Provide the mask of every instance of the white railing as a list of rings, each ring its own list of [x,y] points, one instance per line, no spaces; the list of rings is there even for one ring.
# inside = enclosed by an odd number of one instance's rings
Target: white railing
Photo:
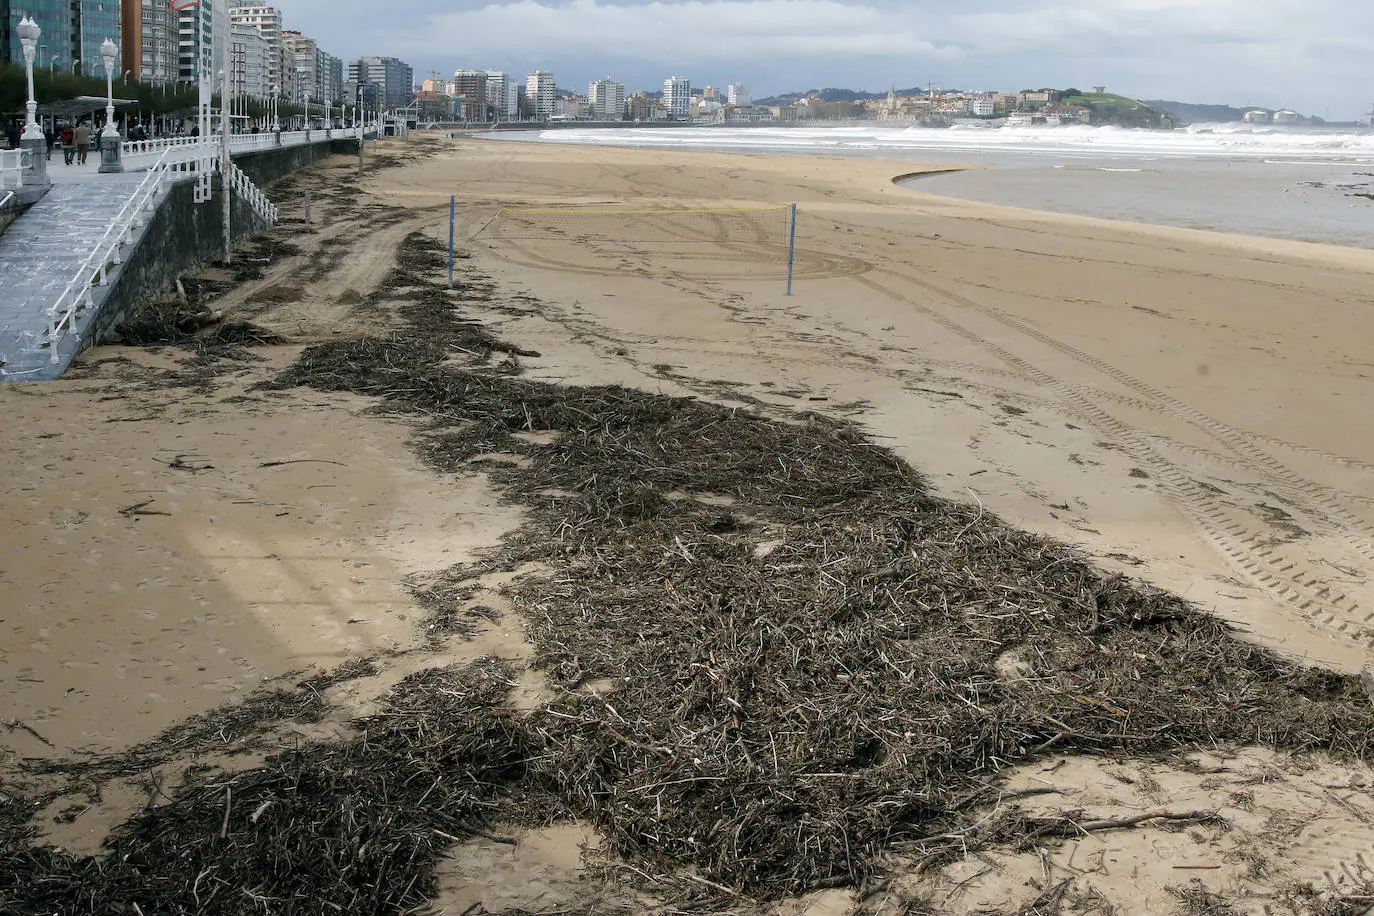
[[[203,185],[210,174],[219,169],[220,138],[183,137],[160,140],[125,142],[122,152],[126,157],[157,158],[126,204],[121,208],[53,305],[48,309],[50,362],[59,363],[58,344],[68,333],[75,333],[78,313],[94,305],[93,288],[107,286],[109,267],[123,263],[122,247],[132,242],[134,230],[142,226],[157,204],[166,185],[184,178],[199,178]],[[230,153],[368,136],[373,130],[357,127],[340,130],[297,131],[283,133],[279,144],[276,134],[238,134],[230,138]],[[278,220],[278,209],[241,169],[230,162],[229,183],[261,218],[272,225]],[[27,149],[1,152],[12,155],[22,183],[22,161]],[[9,158],[0,160],[0,167],[8,169]],[[9,194],[0,205],[8,202]]]
[[[159,161],[164,152],[171,150],[170,162],[200,160],[212,155],[216,156],[221,139],[217,134],[206,137],[179,137],[140,141],[125,141],[122,145],[122,157],[126,169],[137,170]],[[355,127],[342,129],[289,131],[278,134],[273,132],[231,134],[229,145],[231,155],[304,145],[332,140],[356,138],[364,131]],[[203,150],[207,146],[215,147],[216,152],[208,154]],[[375,135],[375,131],[369,128],[368,135]],[[26,151],[12,151],[19,154]]]
[[[94,306],[92,289],[95,285],[107,286],[109,266],[123,263],[122,248],[132,241],[133,230],[141,226],[147,217],[156,207],[160,195],[174,172],[190,172],[195,167],[190,162],[172,161],[172,147],[165,148],[158,161],[148,172],[129,199],[108,225],[104,233],[78,269],[54,304],[48,309],[49,323],[48,338],[51,363],[59,363],[58,344],[66,334],[75,332],[76,317],[81,310]]]
[[[277,148],[276,134],[268,132],[255,134],[238,134],[230,136],[230,148],[231,154]]]
[[[140,156],[151,154],[160,155],[164,149],[192,146],[196,146],[201,142],[201,138],[197,136],[187,136],[136,141],[123,141],[121,153],[123,157]]]
[[[270,225],[275,224],[278,218],[278,209],[271,201],[252,181],[248,176],[231,161],[229,165],[229,176],[232,187],[250,206],[256,213]]]
[[[18,189],[23,186],[23,173],[26,158],[30,154],[28,149],[15,149],[13,150],[0,150],[0,191]]]
[[[147,173],[126,203],[107,226],[106,230],[52,306],[48,309],[50,362],[59,363],[58,344],[67,334],[76,332],[76,319],[81,311],[94,306],[93,288],[108,286],[109,267],[123,263],[123,247],[132,242],[134,230],[142,226],[156,207],[165,186],[184,178],[198,178],[203,181],[219,168],[219,159],[213,155],[215,143],[204,143],[189,149],[183,145],[165,145],[156,163]],[[230,161],[228,178],[232,188],[249,204],[253,211],[271,225],[278,220],[278,209],[241,169]]]
[[[17,207],[16,201],[17,197],[15,191],[7,191],[0,198],[0,235],[6,230],[16,217],[6,211]]]

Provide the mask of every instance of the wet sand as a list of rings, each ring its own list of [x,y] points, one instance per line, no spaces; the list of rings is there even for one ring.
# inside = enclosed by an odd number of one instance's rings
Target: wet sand
[[[1077,544],[1105,564],[1181,593],[1280,653],[1352,672],[1374,662],[1374,434],[1368,427],[1374,253],[1040,214],[944,200],[891,184],[911,163],[412,140],[415,160],[367,175],[362,198],[316,205],[319,232],[281,231],[302,247],[214,304],[286,336],[292,342],[204,391],[147,383],[176,353],[104,347],[84,359],[127,358],[49,385],[0,388],[9,431],[0,448],[8,547],[0,581],[2,720],[25,724],[0,734],[8,766],[22,757],[124,748],[271,679],[422,640],[409,583],[496,544],[520,519],[481,477],[438,476],[410,453],[406,428],[354,395],[252,391],[307,343],[386,331],[386,319],[340,301],[378,286],[408,231],[446,236],[448,194],[459,192],[459,240],[500,292],[472,309],[501,336],[542,354],[523,361],[530,377],[580,384],[622,383],[651,390],[815,410],[849,418],[929,475],[941,493],[983,506],[1014,524]],[[1050,865],[1086,873],[1123,912],[1156,913],[1176,899],[1166,889],[1198,877],[1218,892],[1258,894],[1282,881],[1352,881],[1374,864],[1374,779],[1367,768],[1318,765],[1247,751],[1211,766],[1206,785],[1178,766],[1047,760],[1017,778],[1051,781],[1073,800],[1109,816],[1155,806],[1228,809],[1242,827],[1165,849],[1154,833],[1100,834],[1041,857],[1008,857],[994,879],[959,872],[898,881],[882,905],[932,888],[951,912],[1027,902]],[[753,207],[794,203],[801,205],[796,295],[783,296],[781,250],[771,241],[624,243],[472,239],[500,208],[577,204],[630,209]],[[590,891],[575,849],[596,839],[583,827],[537,833],[523,849],[458,846],[441,880],[440,912],[575,902]],[[106,828],[146,802],[128,785],[66,825],[43,819],[51,840],[92,852]],[[454,657],[528,657],[518,618],[506,614]],[[346,711],[366,709],[414,660],[330,693]],[[845,890],[784,903],[770,912],[852,913],[859,902]],[[549,692],[538,672],[525,672],[520,703],[535,705]],[[352,168],[343,160],[312,177],[321,189]],[[277,285],[300,291],[268,306],[254,295]],[[1262,877],[1247,872],[1247,848],[1272,864]],[[299,216],[296,196],[277,195],[286,216]],[[1240,799],[1258,779],[1283,787]]]

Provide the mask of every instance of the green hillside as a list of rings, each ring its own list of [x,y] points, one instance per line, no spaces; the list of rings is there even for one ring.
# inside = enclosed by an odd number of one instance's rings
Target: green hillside
[[[1073,88],[1061,92],[1060,99],[1062,104],[1086,107],[1092,111],[1092,124],[1110,124],[1129,127],[1166,128],[1175,126],[1173,118],[1168,113],[1152,107],[1141,101],[1110,93],[1084,93]]]

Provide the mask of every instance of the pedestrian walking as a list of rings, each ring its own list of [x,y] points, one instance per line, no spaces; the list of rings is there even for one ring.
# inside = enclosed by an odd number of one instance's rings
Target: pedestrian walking
[[[73,164],[76,151],[73,127],[69,124],[64,124],[59,136],[59,143],[63,151],[64,163],[67,167]]]
[[[76,146],[78,160],[78,164],[85,165],[87,160],[92,132],[91,128],[87,121],[82,121],[77,127],[74,132],[74,138]]]
[[[50,124],[43,128],[44,132],[46,155],[46,159],[50,161],[52,156],[52,149],[55,143],[55,136],[53,128]]]
[[[22,134],[17,122],[11,121],[6,129],[6,136],[8,148],[15,149],[21,148],[21,138]]]

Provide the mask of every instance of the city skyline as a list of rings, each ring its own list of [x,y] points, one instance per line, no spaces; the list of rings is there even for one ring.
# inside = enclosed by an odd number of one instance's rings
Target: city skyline
[[[985,0],[953,10],[944,5],[883,0],[847,4],[828,0],[703,0],[606,3],[599,0],[522,0],[508,4],[466,0],[394,0],[374,28],[377,6],[369,0],[277,0],[285,18],[344,57],[385,53],[405,58],[422,78],[433,70],[448,79],[456,68],[478,66],[524,75],[541,68],[557,74],[559,86],[576,89],[608,75],[633,90],[657,89],[669,75],[681,75],[697,86],[742,82],[758,97],[829,86],[883,92],[889,85],[1011,90],[1050,86],[1106,85],[1133,97],[1299,110],[1335,121],[1365,117],[1374,96],[1360,36],[1374,32],[1374,8],[1355,0],[1273,0],[1262,7],[1237,0],[1078,0]]]

